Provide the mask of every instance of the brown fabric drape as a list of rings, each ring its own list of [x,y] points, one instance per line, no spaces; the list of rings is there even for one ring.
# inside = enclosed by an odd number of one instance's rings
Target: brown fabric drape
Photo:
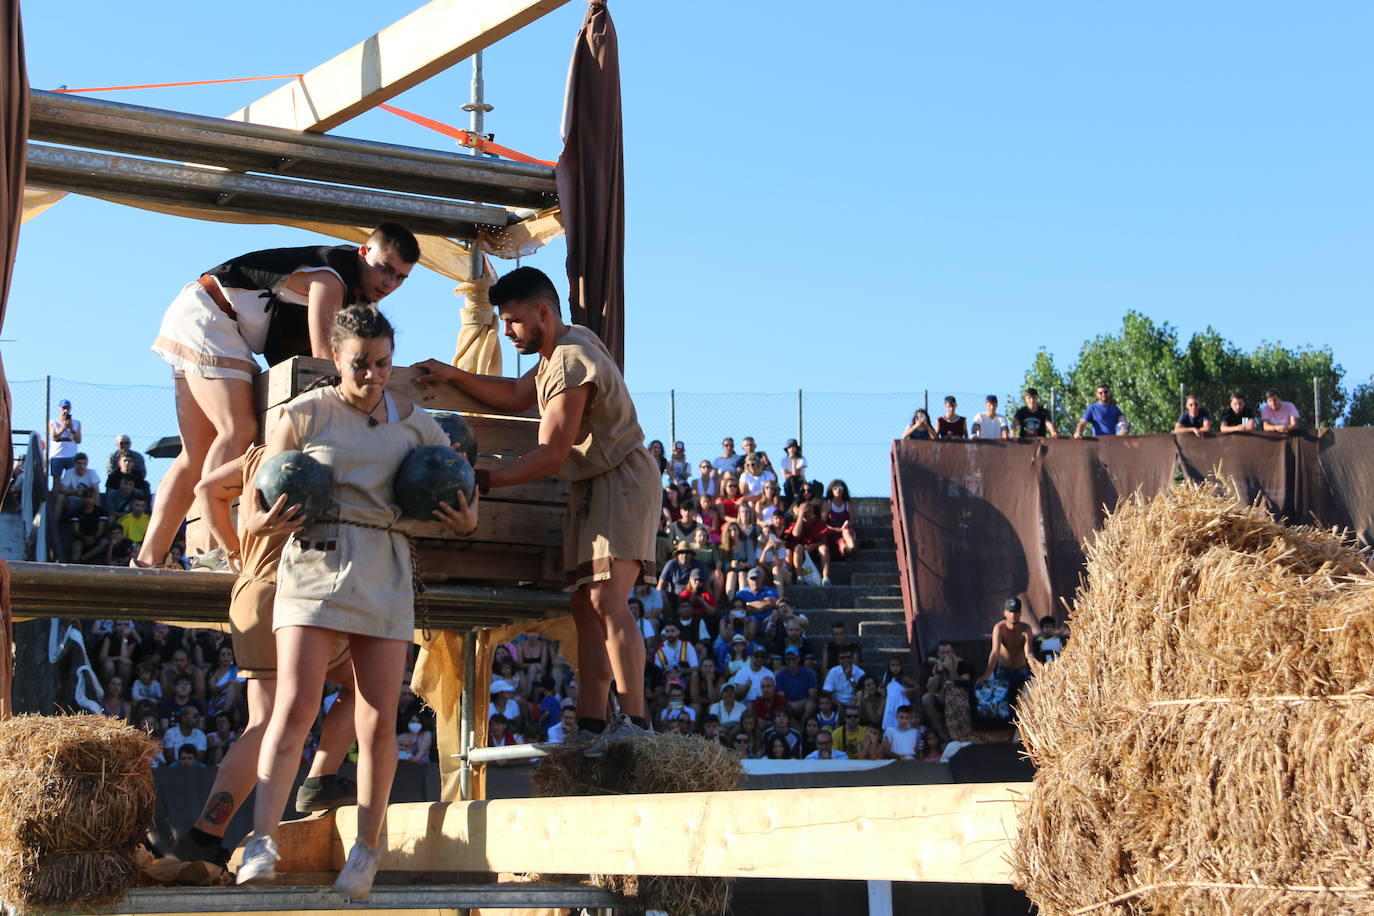
[[[910,636],[924,650],[943,637],[956,641],[985,639],[1009,595],[1022,597],[1029,615],[1062,614],[1062,601],[1075,593],[1084,561],[1084,543],[1100,525],[1106,510],[1137,490],[1149,496],[1170,486],[1179,468],[1195,480],[1215,475],[1234,486],[1242,500],[1258,501],[1287,522],[1349,528],[1366,544],[1374,543],[1374,464],[1367,459],[1374,447],[1374,428],[1327,430],[1290,437],[1256,434],[1219,436],[1157,435],[1082,441],[897,442],[893,451],[894,525]]]
[[[0,328],[3,323],[21,222],[29,109],[29,88],[25,62],[21,14],[18,0],[4,0],[0,42],[6,52],[0,66],[0,96],[4,106],[0,121],[0,229]],[[0,559],[0,718],[11,715],[12,641],[8,566]],[[3,460],[4,481],[8,481],[13,460],[11,444],[11,396],[3,366],[0,361],[0,456]]]
[[[564,148],[556,166],[557,187],[566,236],[570,318],[573,322],[587,326],[600,337],[623,369],[624,363],[624,182],[621,102],[617,36],[605,0],[591,0],[582,28],[579,32],[570,67],[564,113]]]

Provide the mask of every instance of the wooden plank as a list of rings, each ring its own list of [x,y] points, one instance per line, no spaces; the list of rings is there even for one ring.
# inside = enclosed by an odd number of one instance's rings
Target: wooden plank
[[[451,580],[503,582],[530,582],[549,587],[561,587],[567,583],[561,573],[562,551],[558,548],[539,548],[524,546],[461,550],[444,547],[441,542],[425,541],[419,550],[418,561],[422,577],[428,582],[439,582]]]
[[[458,539],[449,528],[438,522],[418,522],[410,529],[414,537],[441,539],[454,539],[459,543],[488,543],[557,546],[562,544],[562,534],[566,508],[521,502],[505,502],[497,498],[494,490],[492,496],[481,498],[478,527],[470,538]]]
[[[1016,800],[1028,794],[1030,783],[993,783],[524,799],[389,806],[383,834],[381,869],[403,871],[525,872],[920,881],[1009,884],[1009,856],[1016,829]],[[340,867],[357,834],[357,808],[336,811],[337,842],[314,842],[301,870],[322,871]],[[283,823],[276,838],[280,849],[297,846],[292,823]]]
[[[369,38],[233,114],[230,119],[316,132],[326,132],[450,67],[565,4],[566,0],[433,0]]]

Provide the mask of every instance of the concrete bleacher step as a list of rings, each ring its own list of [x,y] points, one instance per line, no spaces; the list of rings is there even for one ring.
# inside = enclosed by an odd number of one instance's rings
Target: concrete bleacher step
[[[903,600],[900,595],[874,595],[870,594],[858,597],[856,607],[870,609],[890,609],[898,611],[904,609]]]
[[[817,586],[791,585],[786,588],[785,595],[795,606],[801,608],[854,607],[863,606],[856,603],[859,599],[877,596],[896,597],[900,600],[900,589],[897,585],[883,586],[863,586],[832,583],[830,586]]]
[[[858,636],[863,637],[871,637],[880,638],[896,636],[905,641],[906,633],[906,626],[904,620],[886,620],[864,619],[858,624]]]
[[[848,583],[857,586],[899,586],[900,582],[899,575],[895,570],[890,569],[880,572],[856,572],[850,573]]]

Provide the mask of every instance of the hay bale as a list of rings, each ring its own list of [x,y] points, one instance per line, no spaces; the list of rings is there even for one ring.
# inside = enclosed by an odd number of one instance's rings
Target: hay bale
[[[560,746],[536,765],[533,775],[533,793],[539,797],[729,791],[739,789],[743,773],[739,760],[724,747],[698,738],[667,734],[621,739],[610,744],[602,757],[588,759],[581,754],[586,743],[572,742]],[[627,911],[663,910],[674,916],[716,916],[728,910],[731,886],[730,879],[710,877],[591,875],[589,880],[619,897]],[[571,880],[581,880],[583,876],[565,876]]]
[[[142,732],[107,716],[78,715],[57,717],[23,716],[0,721],[0,900],[20,910],[106,903],[120,899],[137,873],[136,853],[153,821],[156,795],[150,762],[159,747]]]
[[[1047,916],[1089,912],[1099,914],[1317,913],[1374,911],[1374,807],[1374,633],[1374,583],[1358,545],[1341,532],[1285,525],[1201,484],[1187,484],[1149,500],[1131,499],[1119,507],[1090,546],[1084,582],[1071,608],[1073,637],[1058,660],[1045,665],[1018,705],[1017,725],[1037,769],[1014,852],[1015,881]]]

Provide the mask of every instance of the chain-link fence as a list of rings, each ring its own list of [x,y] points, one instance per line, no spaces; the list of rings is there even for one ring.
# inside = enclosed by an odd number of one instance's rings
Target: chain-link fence
[[[846,480],[853,496],[888,496],[890,492],[889,454],[892,440],[901,436],[915,409],[927,405],[933,419],[943,412],[943,398],[950,393],[958,399],[958,412],[970,421],[983,407],[987,392],[834,393],[805,391],[720,393],[648,392],[633,395],[646,438],[662,440],[669,452],[674,441],[682,440],[694,477],[699,460],[720,456],[722,439],[732,437],[740,451],[744,436],[752,436],[780,470],[787,439],[798,438],[808,463],[808,477]],[[144,452],[158,439],[178,433],[172,386],[125,386],[96,384],[51,376],[44,379],[11,381],[14,428],[45,432],[45,418],[55,417],[59,400],[69,399],[84,434],[81,449],[90,456],[92,467],[102,474],[118,435],[129,434],[135,449]],[[149,481],[155,488],[171,463],[169,459],[148,459]],[[1018,403],[1002,404],[1003,412],[1016,410]]]

